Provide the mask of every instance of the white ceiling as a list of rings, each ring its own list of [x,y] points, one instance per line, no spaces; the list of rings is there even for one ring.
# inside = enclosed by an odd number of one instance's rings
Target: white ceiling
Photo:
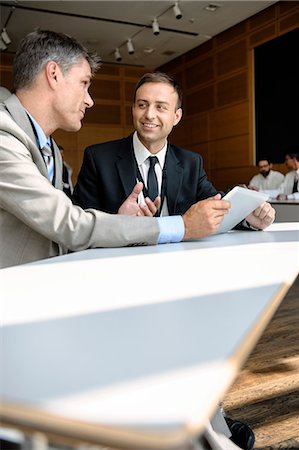
[[[117,1],[113,0],[107,1],[96,0],[92,1],[27,1],[19,0],[17,1],[1,1],[0,7],[1,29],[6,25],[6,30],[12,41],[5,51],[10,52],[15,52],[18,42],[24,35],[38,27],[58,31],[62,31],[76,38],[90,49],[95,49],[101,57],[103,62],[115,63],[114,51],[117,46],[122,54],[122,60],[119,64],[142,66],[153,69],[175,58],[197,46],[205,42],[212,37],[275,3],[277,0],[248,1],[244,0],[234,1],[226,0],[222,1],[180,0],[178,3],[182,13],[182,19],[176,19],[173,10],[174,1],[161,1],[157,0],[145,1]],[[151,26],[153,18],[158,18],[160,29],[159,35],[154,35]],[[135,51],[133,55],[128,54],[126,42],[131,37]],[[214,12],[205,10],[206,6],[212,4],[220,7]]]

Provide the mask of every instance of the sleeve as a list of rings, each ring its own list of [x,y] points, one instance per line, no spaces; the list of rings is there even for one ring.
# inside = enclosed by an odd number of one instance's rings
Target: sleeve
[[[156,218],[113,215],[90,209],[85,211],[78,206],[72,204],[71,200],[61,191],[52,186],[46,177],[41,174],[28,149],[30,144],[23,141],[2,130],[0,134],[0,206],[2,210],[2,216],[11,214],[41,235],[73,251],[81,250],[92,247],[114,247],[132,245],[151,245],[157,243],[159,235],[159,226]]]

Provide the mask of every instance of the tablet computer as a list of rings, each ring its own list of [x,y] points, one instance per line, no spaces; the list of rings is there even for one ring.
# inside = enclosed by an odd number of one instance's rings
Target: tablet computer
[[[223,197],[222,199],[231,201],[231,208],[228,214],[225,215],[224,218],[215,234],[223,233],[228,231],[235,227],[239,223],[245,218],[253,211],[264,202],[268,199],[268,194],[248,189],[240,186],[236,186]]]

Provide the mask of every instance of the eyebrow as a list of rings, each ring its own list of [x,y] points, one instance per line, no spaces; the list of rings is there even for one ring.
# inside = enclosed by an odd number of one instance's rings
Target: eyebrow
[[[153,103],[158,104],[165,105],[169,105],[169,102],[165,101],[161,101],[159,100],[157,101],[156,101]],[[140,101],[142,102],[149,103],[149,101],[144,99],[136,99],[136,102],[140,102]]]

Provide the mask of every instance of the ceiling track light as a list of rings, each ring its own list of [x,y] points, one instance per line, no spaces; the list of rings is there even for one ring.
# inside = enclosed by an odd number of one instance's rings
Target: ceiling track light
[[[7,48],[6,44],[4,42],[0,36],[0,50],[6,50]]]
[[[3,42],[7,45],[9,45],[11,42],[11,40],[5,28],[3,28],[1,34],[1,38]]]
[[[159,35],[160,31],[159,24],[157,18],[155,18],[152,23],[153,34],[155,35]]]
[[[173,7],[173,11],[176,18],[177,19],[181,19],[182,17],[182,13],[178,5],[178,1],[177,3],[176,1]]]
[[[127,45],[127,49],[129,54],[134,54],[134,49],[131,38],[129,40],[128,38]]]
[[[123,59],[122,58],[121,54],[119,50],[119,48],[116,48],[114,52],[114,56],[116,61],[119,62]]]

